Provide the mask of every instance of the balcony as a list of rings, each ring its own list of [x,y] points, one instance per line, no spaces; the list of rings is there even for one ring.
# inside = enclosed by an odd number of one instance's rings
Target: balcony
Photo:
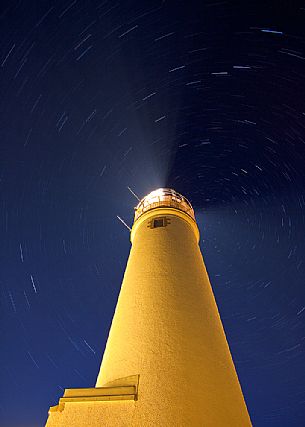
[[[162,207],[173,208],[184,212],[188,215],[195,221],[194,211],[189,201],[183,196],[172,189],[166,188],[160,188],[153,191],[143,198],[135,208],[135,213],[134,222],[142,215],[146,212],[150,210]]]

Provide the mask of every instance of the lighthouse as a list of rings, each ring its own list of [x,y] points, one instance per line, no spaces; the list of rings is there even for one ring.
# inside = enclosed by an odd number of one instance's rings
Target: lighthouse
[[[158,426],[163,427],[252,426],[219,314],[199,245],[199,232],[192,206],[186,198],[172,189],[161,188],[152,192],[142,199],[135,209],[134,223],[131,232],[131,249],[95,388],[67,389],[57,405],[50,408],[47,427],[101,427],[147,427]]]

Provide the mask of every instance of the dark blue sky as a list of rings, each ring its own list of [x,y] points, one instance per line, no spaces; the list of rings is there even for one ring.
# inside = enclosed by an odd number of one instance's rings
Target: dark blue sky
[[[255,426],[305,426],[305,290],[304,285],[305,263],[305,104],[305,6],[301,2],[257,1],[238,2],[222,1],[10,1],[1,9],[0,104],[0,222],[1,350],[0,425],[4,427],[36,427],[44,424],[49,406],[57,403],[65,388],[94,386],[130,247],[128,231],[116,217],[121,216],[130,226],[136,201],[128,189],[128,185],[141,197],[159,186],[171,186],[193,202],[201,233],[201,247],[252,420]]]

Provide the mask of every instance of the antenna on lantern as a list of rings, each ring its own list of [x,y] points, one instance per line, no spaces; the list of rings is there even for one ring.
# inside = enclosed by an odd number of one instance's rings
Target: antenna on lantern
[[[128,185],[127,188],[136,199],[140,202],[141,200],[140,199],[135,193]]]
[[[130,231],[131,231],[131,229],[121,217],[117,215],[117,217],[122,224]]]

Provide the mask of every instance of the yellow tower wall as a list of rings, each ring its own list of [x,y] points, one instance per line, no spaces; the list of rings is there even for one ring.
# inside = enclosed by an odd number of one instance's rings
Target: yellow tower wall
[[[199,234],[196,223],[185,213],[173,208],[160,208],[147,211],[135,223],[131,234],[132,245],[117,305],[111,327],[96,387],[104,387],[118,379],[134,375],[140,375],[135,401],[66,402],[62,411],[51,411],[47,427],[76,426],[130,426],[134,427],[157,426],[176,427],[181,426],[251,426],[250,420],[219,315],[209,280],[198,243]],[[167,226],[152,229],[152,220],[166,217]]]

